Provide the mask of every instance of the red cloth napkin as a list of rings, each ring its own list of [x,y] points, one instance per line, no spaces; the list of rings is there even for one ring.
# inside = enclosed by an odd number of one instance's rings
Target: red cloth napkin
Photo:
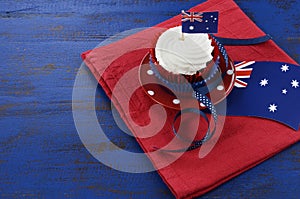
[[[224,128],[218,141],[210,153],[203,158],[199,158],[199,149],[184,153],[181,157],[167,167],[161,168],[163,164],[172,158],[173,153],[159,153],[149,157],[156,168],[160,168],[158,172],[173,193],[178,198],[190,198],[201,195],[243,172],[251,168],[300,140],[300,133],[274,121],[251,117],[226,117]],[[173,137],[171,124],[177,111],[167,108],[163,110],[155,107],[156,111],[149,111],[150,107],[156,103],[145,94],[142,88],[138,88],[138,66],[152,44],[153,40],[163,30],[160,28],[168,28],[180,24],[180,15],[153,27],[106,46],[84,53],[85,62],[99,82],[116,107],[129,129],[137,136],[137,140],[145,152],[151,152],[154,146],[162,147],[170,142]],[[248,18],[232,0],[210,0],[191,9],[190,11],[219,11],[219,32],[216,36],[234,38],[251,38],[261,36],[265,34]],[[258,61],[276,61],[297,64],[271,40],[258,45],[226,47],[229,56],[235,61],[253,60]],[[191,119],[187,116],[183,120]]]

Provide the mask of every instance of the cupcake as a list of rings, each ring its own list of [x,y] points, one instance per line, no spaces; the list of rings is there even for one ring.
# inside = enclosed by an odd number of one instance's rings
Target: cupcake
[[[181,105],[184,101],[185,104],[193,103],[197,94],[208,97],[213,104],[217,104],[226,98],[233,88],[236,76],[233,62],[229,57],[224,47],[217,39],[214,35],[205,33],[185,33],[182,36],[182,27],[179,26],[162,31],[159,35],[155,35],[155,39],[152,46],[141,62],[140,73],[140,81],[146,93],[156,102],[173,109],[181,110]],[[179,100],[178,96],[183,98]],[[206,107],[200,104],[202,108]]]
[[[187,34],[182,35],[181,26],[176,26],[178,27],[171,28],[162,33],[157,40],[154,48],[150,50],[151,59],[150,60],[152,67],[160,79],[171,84],[186,84],[187,82],[191,84],[204,83],[213,78],[213,76],[219,68],[220,60],[224,65],[224,57],[220,56],[220,50],[216,40],[210,35],[205,33]]]

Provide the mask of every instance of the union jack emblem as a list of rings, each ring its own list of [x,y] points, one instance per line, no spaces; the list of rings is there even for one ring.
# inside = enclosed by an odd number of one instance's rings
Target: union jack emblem
[[[182,11],[182,22],[190,21],[191,22],[197,21],[200,22],[204,21],[202,20],[203,16],[201,15],[204,13],[198,12],[192,12],[188,13],[183,10]]]
[[[243,88],[247,87],[248,84],[240,79],[250,78],[251,74],[253,69],[251,68],[244,68],[255,63],[255,61],[244,61],[237,64],[235,64],[236,76],[235,84],[234,85],[239,88]]]

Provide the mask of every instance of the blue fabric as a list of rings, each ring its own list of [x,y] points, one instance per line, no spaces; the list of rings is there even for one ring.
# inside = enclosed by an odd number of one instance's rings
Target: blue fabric
[[[244,116],[256,116],[271,119],[285,124],[297,130],[299,126],[300,118],[300,105],[299,101],[300,97],[300,90],[299,86],[300,78],[300,67],[295,65],[277,62],[257,62],[250,67],[254,70],[253,71],[250,79],[245,80],[249,85],[245,88],[234,88],[233,90],[227,98],[227,115]]]

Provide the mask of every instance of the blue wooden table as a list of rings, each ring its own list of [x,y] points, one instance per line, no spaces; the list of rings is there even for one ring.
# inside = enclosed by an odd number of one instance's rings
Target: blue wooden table
[[[152,0],[106,0],[84,1],[71,0],[59,1],[30,0],[26,1],[2,0],[0,4],[0,113],[0,198],[174,198],[156,172],[141,174],[133,174],[116,171],[100,163],[90,155],[79,139],[72,116],[72,89],[77,72],[82,62],[79,53],[93,48],[102,41],[119,32],[135,28],[148,27],[163,21],[177,14],[183,9],[187,9],[204,1],[198,0],[166,0],[162,1]],[[298,143],[267,161],[237,177],[203,196],[203,198],[300,198],[300,144]],[[273,37],[277,44],[299,63],[300,59],[300,28],[299,1],[289,1],[237,0],[236,2],[256,24]],[[122,133],[115,123],[110,108],[110,102],[99,86],[96,94],[97,114],[104,130],[111,133],[110,137],[113,142],[134,151],[142,151],[132,137]]]

